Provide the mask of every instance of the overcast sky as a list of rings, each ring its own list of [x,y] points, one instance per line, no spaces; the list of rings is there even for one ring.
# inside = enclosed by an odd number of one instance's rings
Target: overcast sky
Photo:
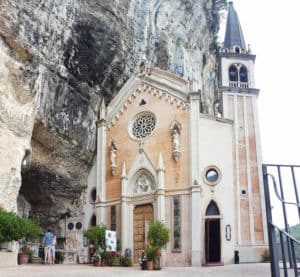
[[[256,88],[260,89],[260,94],[258,99],[259,119],[262,143],[263,163],[300,164],[300,69],[300,0],[287,0],[283,1],[275,0],[233,0],[235,9],[238,14],[246,43],[251,45],[252,53],[256,55],[255,72]],[[223,41],[225,31],[221,30],[220,35]]]

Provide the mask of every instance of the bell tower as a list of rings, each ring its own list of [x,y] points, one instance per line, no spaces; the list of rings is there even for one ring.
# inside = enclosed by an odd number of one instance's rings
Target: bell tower
[[[263,184],[261,169],[262,159],[257,109],[257,99],[260,91],[255,87],[254,70],[254,65],[256,56],[251,53],[249,46],[247,48],[245,41],[239,19],[232,2],[229,2],[224,44],[220,57],[220,78],[223,108],[223,116],[233,120],[233,134],[232,138],[233,152],[233,178],[234,182],[233,186],[235,213],[235,223],[234,234],[235,245],[236,249],[240,251],[240,261],[257,261],[261,258],[259,253],[264,250],[267,242],[267,233],[265,217],[265,210]]]

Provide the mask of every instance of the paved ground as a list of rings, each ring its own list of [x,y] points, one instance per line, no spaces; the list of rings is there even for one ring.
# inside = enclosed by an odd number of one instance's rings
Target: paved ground
[[[270,271],[270,265],[265,263],[260,263],[256,264],[247,264],[231,265],[212,267],[174,267],[164,268],[160,270],[156,270],[150,271],[142,270],[138,267],[96,267],[89,265],[24,265],[13,267],[4,267],[0,268],[0,277],[32,277],[79,277],[84,276],[91,277],[95,276],[99,277],[124,276],[171,276],[176,277],[187,276],[208,277],[206,276],[219,277],[267,277],[271,276]]]

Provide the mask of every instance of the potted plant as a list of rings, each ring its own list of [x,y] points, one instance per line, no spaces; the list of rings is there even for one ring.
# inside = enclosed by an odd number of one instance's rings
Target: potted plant
[[[158,247],[154,247],[148,246],[146,249],[147,265],[146,265],[148,270],[152,270],[153,268],[153,263],[156,256],[156,253],[158,249]]]
[[[157,261],[154,263],[155,267],[155,269],[160,269],[160,258],[155,259],[157,258],[156,257],[161,255],[160,250],[166,247],[168,242],[169,242],[170,236],[170,232],[169,230],[161,221],[157,220],[152,220],[149,224],[149,229],[148,231],[147,238],[149,246],[156,249],[153,260]],[[147,259],[149,260],[148,256],[148,252],[147,255]],[[151,252],[150,255],[152,254]]]
[[[33,262],[33,256],[34,252],[33,251],[27,243],[26,241],[21,242],[23,243],[22,247],[19,249],[21,250],[18,254],[18,264],[22,264],[31,263]]]
[[[95,263],[99,263],[99,261],[104,261],[104,256],[105,256],[104,252],[106,252],[105,249],[105,236],[106,226],[104,225],[100,225],[102,226],[93,226],[89,228],[90,229],[84,231],[84,236],[85,236],[93,243],[95,250],[95,252],[93,256],[93,262]],[[97,258],[101,257],[100,258],[100,259]],[[101,251],[102,248],[102,253]]]

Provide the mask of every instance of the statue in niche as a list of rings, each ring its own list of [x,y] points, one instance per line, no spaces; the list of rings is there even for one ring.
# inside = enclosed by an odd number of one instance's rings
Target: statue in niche
[[[116,166],[116,153],[117,149],[116,144],[114,139],[112,138],[110,141],[110,160],[111,174],[113,175],[115,174]]]
[[[180,149],[180,142],[181,128],[181,124],[176,120],[175,120],[171,123],[171,127],[172,145],[172,150],[173,158],[177,161],[179,160],[181,152]]]
[[[180,143],[179,137],[179,133],[177,129],[174,129],[173,132],[172,136],[173,144],[173,151],[179,151]]]

